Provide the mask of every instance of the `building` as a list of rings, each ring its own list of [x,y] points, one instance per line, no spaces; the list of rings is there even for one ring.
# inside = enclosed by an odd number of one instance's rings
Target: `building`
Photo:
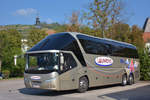
[[[56,33],[56,31],[52,29],[47,29],[46,32],[49,36],[50,35]]]
[[[39,15],[37,15],[36,19],[35,24],[34,24],[36,28],[41,28],[41,24]]]
[[[21,39],[21,44],[22,42],[21,49],[24,54],[28,49],[29,47],[27,44],[28,40],[26,39]]]
[[[38,15],[36,18],[36,23],[35,24],[36,26],[40,25],[40,19]]]
[[[150,48],[150,18],[147,18],[144,24],[143,28],[144,32],[143,35],[143,39],[145,43],[145,46],[148,48]]]

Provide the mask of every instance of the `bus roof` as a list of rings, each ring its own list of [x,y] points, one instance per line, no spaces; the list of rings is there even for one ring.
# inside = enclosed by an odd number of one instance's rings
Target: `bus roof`
[[[118,43],[123,45],[128,46],[131,48],[137,49],[136,48],[136,46],[132,45],[132,44],[120,41],[110,39],[106,38],[102,38],[89,35],[81,33],[75,32],[67,32],[74,36],[80,35],[84,35],[90,37],[97,38],[98,39],[107,41],[112,42]]]
[[[130,48],[136,49],[136,47],[134,45],[127,43],[114,40],[105,38],[101,38],[93,36],[92,36],[85,34],[74,32],[61,32],[63,33],[59,33],[47,36],[46,38],[42,40],[34,46],[29,50],[27,52],[37,51],[46,50],[62,50],[66,45],[67,44],[71,42],[72,40],[77,39],[77,35],[81,35],[90,37],[100,40],[104,40],[106,42],[110,42],[108,43],[112,42],[116,43],[114,44],[118,43],[118,45],[124,46]]]

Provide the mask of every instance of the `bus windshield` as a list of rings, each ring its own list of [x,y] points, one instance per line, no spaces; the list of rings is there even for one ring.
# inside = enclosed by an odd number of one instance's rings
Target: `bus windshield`
[[[42,53],[38,54],[28,54],[27,59],[27,65],[25,65],[29,67],[26,67],[26,72],[31,73],[29,72],[34,73],[35,70],[36,72],[39,71],[39,72],[44,71],[48,72],[57,71],[59,70],[59,54],[57,53]]]

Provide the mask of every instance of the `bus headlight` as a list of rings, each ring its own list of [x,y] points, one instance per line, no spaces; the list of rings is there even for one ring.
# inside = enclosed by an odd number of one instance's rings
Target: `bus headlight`
[[[45,80],[45,82],[52,82],[56,80],[56,78],[51,78],[53,79]]]

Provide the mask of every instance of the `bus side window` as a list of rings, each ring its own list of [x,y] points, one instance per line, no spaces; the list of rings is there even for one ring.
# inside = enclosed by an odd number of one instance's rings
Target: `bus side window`
[[[77,66],[77,64],[75,60],[72,55],[68,53],[64,53],[64,71],[67,71]]]

